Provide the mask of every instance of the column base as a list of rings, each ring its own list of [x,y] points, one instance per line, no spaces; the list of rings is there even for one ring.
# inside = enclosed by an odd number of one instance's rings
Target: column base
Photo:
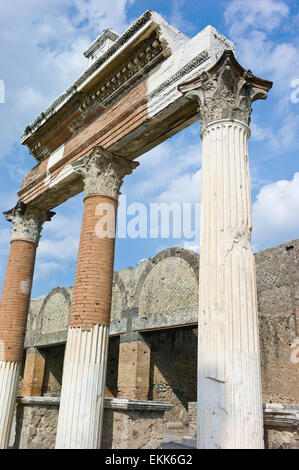
[[[17,362],[0,361],[0,449],[4,449],[8,448],[15,406],[16,398],[17,386],[19,378],[20,368],[20,364]]]

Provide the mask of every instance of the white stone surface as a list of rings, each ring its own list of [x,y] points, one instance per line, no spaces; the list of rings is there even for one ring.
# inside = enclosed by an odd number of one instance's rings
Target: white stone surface
[[[147,95],[150,97],[148,107],[149,117],[153,117],[159,112],[181,97],[181,93],[178,89],[178,85],[182,83],[190,80],[199,75],[204,71],[210,69],[217,61],[225,50],[230,49],[235,53],[234,44],[223,36],[213,26],[208,26],[191,39],[180,45],[167,60],[163,62],[150,73],[147,82]],[[207,53],[207,59],[203,61],[200,65],[197,65],[197,59],[205,50]],[[163,85],[164,88],[157,92]],[[156,95],[151,97],[155,92],[156,90]]]
[[[8,447],[10,439],[12,424],[14,414],[16,398],[16,393],[20,369],[19,363],[15,362],[0,361],[0,449],[5,449]]]
[[[75,172],[70,163],[62,169],[56,177],[51,180],[51,175],[49,172],[44,182],[45,185],[50,187],[51,188],[61,185],[66,185],[70,180],[76,176]]]
[[[47,170],[50,170],[57,162],[61,160],[63,156],[64,150],[65,145],[63,144],[53,152],[50,156],[48,161]]]
[[[263,416],[261,386],[256,287],[254,259],[250,243],[252,224],[252,216],[248,158],[248,144],[249,128],[241,122],[224,120],[211,123],[203,130],[202,173],[202,193],[200,247],[200,305],[198,329],[198,400],[199,412],[198,446],[205,449],[214,448],[263,448]]]
[[[83,331],[79,328],[69,328],[64,364],[62,388],[56,442],[56,449],[99,449],[101,441],[104,402],[106,367],[109,332],[109,327],[96,325],[89,331]]]
[[[101,33],[98,37],[89,47],[84,53],[84,57],[88,58],[88,65],[91,66],[100,56],[106,52],[115,41],[119,38],[119,34],[112,30],[108,28]]]

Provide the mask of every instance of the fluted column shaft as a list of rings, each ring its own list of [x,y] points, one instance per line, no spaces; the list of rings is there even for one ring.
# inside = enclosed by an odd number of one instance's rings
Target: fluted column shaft
[[[124,176],[132,172],[137,164],[112,155],[97,146],[91,154],[73,164],[74,170],[82,176],[85,190],[84,209],[73,296],[70,317],[70,322],[64,362],[62,389],[56,440],[56,449],[96,449],[101,447],[101,442],[109,332],[113,275],[116,217],[118,195]]]
[[[250,131],[247,125],[240,122],[224,120],[210,123],[203,132],[202,192],[200,246],[200,298],[198,350],[198,393],[199,421],[198,444],[200,448],[263,448],[263,426],[258,328],[258,318],[254,259],[250,242],[252,226],[250,182],[248,159],[248,138]]]
[[[186,98],[197,103],[201,121],[203,145],[202,154],[202,186],[200,236],[200,278],[198,334],[198,448],[263,448],[262,392],[261,388],[256,285],[254,259],[251,248],[252,215],[248,155],[249,124],[253,101],[266,98],[273,83],[254,76],[251,71],[243,69],[236,59],[232,51],[226,50],[214,66],[191,81],[179,86]]]
[[[13,224],[11,245],[0,305],[0,450],[8,447],[16,398],[16,394],[21,362],[23,354],[24,342],[27,320],[37,248],[43,223],[51,218],[54,213],[27,208],[24,204],[19,204],[12,210],[4,213],[7,219]]]

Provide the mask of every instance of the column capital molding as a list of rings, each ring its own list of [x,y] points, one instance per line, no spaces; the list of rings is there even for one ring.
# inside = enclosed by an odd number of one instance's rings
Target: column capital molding
[[[98,145],[94,147],[91,153],[72,163],[71,166],[76,173],[82,176],[84,185],[85,197],[94,194],[111,197],[117,200],[120,194],[120,190],[125,176],[131,174],[132,172],[139,164],[138,162],[128,160],[122,157],[115,155]]]
[[[179,85],[179,90],[184,94],[187,99],[197,102],[198,106],[198,110],[202,124],[202,131],[210,123],[214,121],[218,121],[223,119],[240,121],[249,126],[253,102],[259,99],[266,99],[268,91],[272,88],[273,83],[258,77],[254,76],[250,70],[245,70],[237,61],[231,50],[226,50],[218,61],[212,68],[190,81]]]
[[[24,203],[19,201],[16,206],[12,209],[3,213],[7,221],[12,222],[11,240],[23,239],[24,240],[32,241],[38,244],[43,226],[44,222],[49,221],[55,214],[55,212],[50,211],[29,206]]]

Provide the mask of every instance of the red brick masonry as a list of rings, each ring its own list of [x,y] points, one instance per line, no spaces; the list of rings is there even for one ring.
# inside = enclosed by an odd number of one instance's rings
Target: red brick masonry
[[[35,348],[27,348],[24,376],[22,391],[22,396],[42,396],[42,388],[44,375],[45,365],[45,357],[40,351]]]
[[[117,201],[109,197],[98,195],[90,195],[85,198],[84,203],[84,209],[79,249],[77,263],[73,297],[70,315],[70,327],[79,327],[85,330],[90,330],[95,324],[108,326],[110,322],[110,316],[112,292],[115,238],[99,238],[96,233],[96,226],[102,216],[96,215],[96,208],[100,203],[111,204],[113,207],[115,215],[109,214],[116,218]],[[115,219],[111,222],[115,223]]]
[[[2,350],[4,354],[0,360],[20,362],[22,359],[27,318],[29,306],[36,254],[37,245],[34,241],[17,239],[12,241],[10,251],[0,306],[0,338],[4,343]]]

